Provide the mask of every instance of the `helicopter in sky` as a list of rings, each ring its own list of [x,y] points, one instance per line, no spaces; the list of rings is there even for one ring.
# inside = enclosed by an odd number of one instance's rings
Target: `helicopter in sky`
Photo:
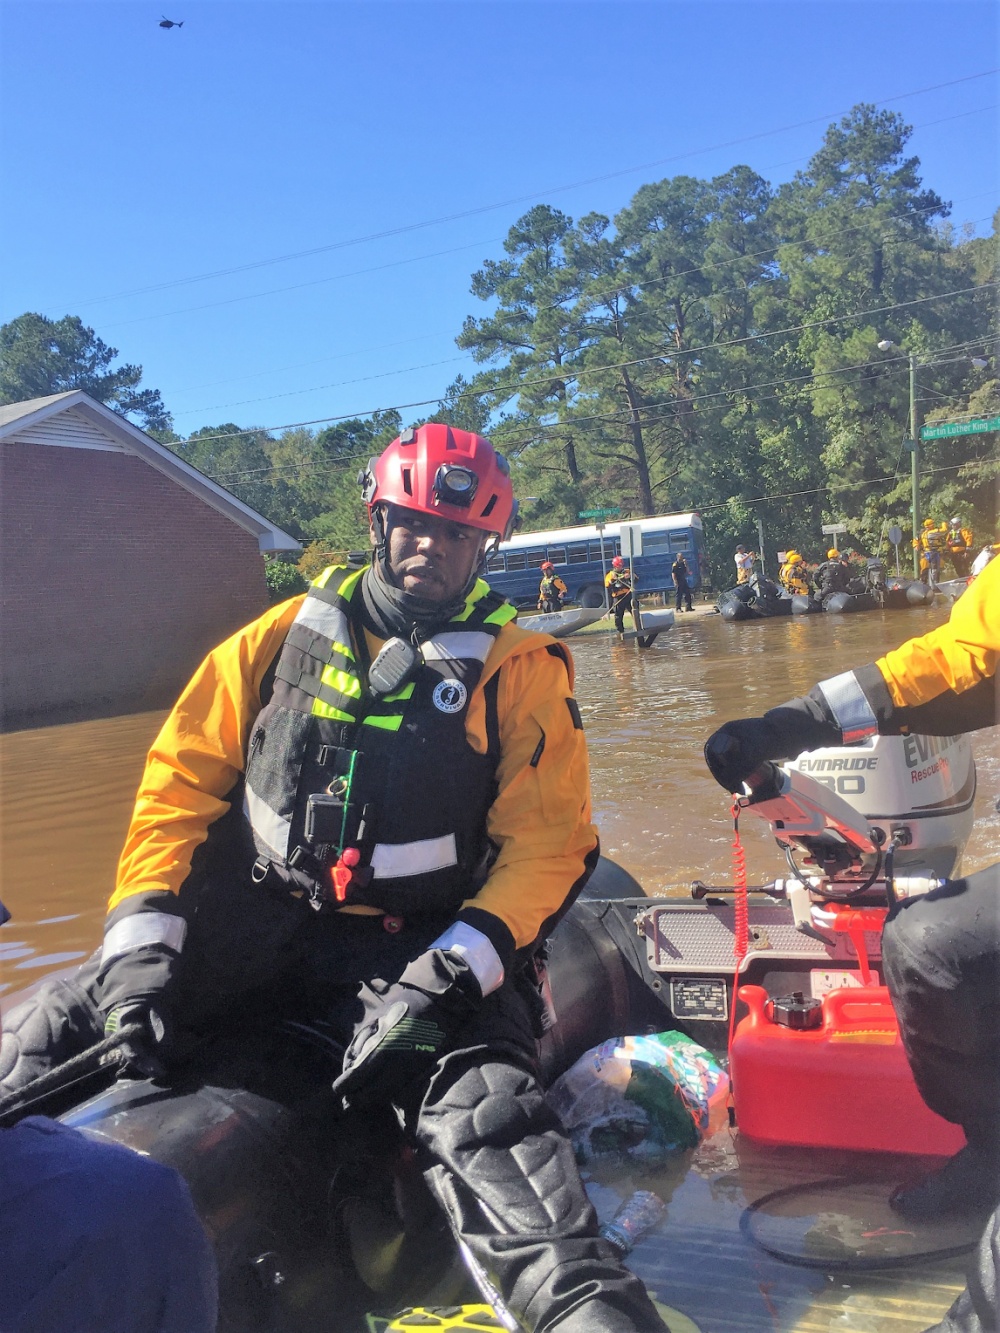
[[[159,22],[158,26],[165,29],[169,29],[175,27],[182,27],[184,21],[177,21],[171,20],[163,16]]]

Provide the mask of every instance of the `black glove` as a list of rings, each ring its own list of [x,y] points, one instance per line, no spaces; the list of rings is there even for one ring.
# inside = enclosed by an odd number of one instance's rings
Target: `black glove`
[[[343,1071],[332,1087],[351,1105],[392,1101],[406,1085],[428,1074],[459,1028],[472,1016],[482,999],[479,983],[465,960],[453,952],[432,948],[411,962],[394,985],[377,982],[362,987],[360,994],[366,1012],[344,1056]]]
[[[740,792],[744,784],[765,762],[793,758],[804,751],[843,744],[843,733],[819,699],[811,696],[791,701],[767,712],[763,717],[729,721],[711,735],[704,747],[705,760],[715,780],[730,793]]]
[[[140,998],[119,1003],[108,1013],[105,1023],[105,1037],[114,1036],[129,1027],[138,1026],[141,1030],[134,1033],[118,1048],[118,1056],[125,1076],[155,1078],[162,1077],[166,1071],[165,1057],[170,1053],[171,1025],[161,1001],[148,998]]]

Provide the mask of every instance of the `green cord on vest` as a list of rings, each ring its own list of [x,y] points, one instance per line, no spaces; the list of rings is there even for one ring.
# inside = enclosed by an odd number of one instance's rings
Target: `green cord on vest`
[[[350,803],[354,773],[357,757],[357,751],[351,751],[349,764],[347,773],[341,779],[344,785],[343,794],[343,809],[339,843],[337,849],[338,859],[343,854],[346,831],[346,826]]]

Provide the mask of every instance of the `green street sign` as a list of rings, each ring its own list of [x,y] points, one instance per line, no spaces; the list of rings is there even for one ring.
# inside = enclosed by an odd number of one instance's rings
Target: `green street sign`
[[[982,418],[961,422],[954,422],[922,427],[920,434],[922,440],[928,440],[991,432],[1000,430],[1000,415],[987,418]]]
[[[618,507],[592,509],[578,512],[578,517],[582,519],[587,518],[600,519],[620,515],[620,507]]]

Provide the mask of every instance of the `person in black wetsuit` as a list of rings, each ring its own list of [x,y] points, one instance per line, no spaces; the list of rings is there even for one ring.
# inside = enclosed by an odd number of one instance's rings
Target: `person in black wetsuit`
[[[677,612],[682,611],[682,600],[686,602],[686,611],[693,611],[690,583],[690,570],[682,553],[678,553],[672,565],[671,570],[675,588],[675,603]]]

